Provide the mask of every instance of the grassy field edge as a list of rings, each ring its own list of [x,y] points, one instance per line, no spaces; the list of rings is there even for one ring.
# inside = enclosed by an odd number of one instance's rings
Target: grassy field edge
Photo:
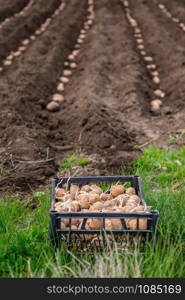
[[[153,208],[160,211],[160,217],[158,227],[158,239],[156,245],[151,240],[144,249],[137,246],[123,250],[118,248],[116,244],[113,248],[108,248],[102,253],[95,253],[91,258],[87,253],[83,253],[80,257],[76,255],[75,251],[70,252],[63,248],[59,249],[55,252],[50,244],[48,232],[50,197],[50,188],[40,192],[35,191],[24,201],[13,195],[4,195],[0,200],[0,277],[114,277],[185,277],[185,202],[184,198],[185,192],[185,147],[177,151],[171,151],[168,149],[159,149],[150,147],[145,150],[142,155],[133,165],[131,173],[141,176],[147,204]]]

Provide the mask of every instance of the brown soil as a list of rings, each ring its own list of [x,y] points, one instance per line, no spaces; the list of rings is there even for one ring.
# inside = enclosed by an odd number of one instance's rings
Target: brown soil
[[[39,0],[34,2],[34,5],[29,8],[25,15],[20,18],[13,18],[10,23],[9,23],[0,30],[0,62],[12,51],[16,50],[20,46],[20,42],[28,37],[33,34],[35,30],[37,30],[47,17],[50,17],[61,2],[60,0],[44,1],[46,0]]]
[[[28,4],[29,0],[0,0],[0,22],[1,22],[5,19],[12,16],[14,14],[19,12]]]
[[[184,127],[185,66],[184,49],[185,34],[171,21],[162,14],[153,1],[131,0],[130,3],[133,15],[138,21],[142,29],[147,49],[155,59],[161,75],[162,87],[167,93],[162,110],[160,115],[153,116],[149,110],[149,105],[152,95],[151,81],[135,46],[133,33],[128,24],[120,0],[108,0],[96,1],[95,9],[96,21],[89,33],[78,58],[78,68],[72,77],[65,91],[65,101],[58,113],[51,113],[46,110],[46,106],[55,92],[59,77],[63,70],[63,64],[68,55],[72,51],[87,13],[87,0],[69,0],[65,10],[56,18],[47,31],[32,44],[27,52],[13,63],[0,77],[0,141],[1,169],[0,190],[4,191],[11,188],[21,191],[27,189],[28,185],[36,186],[52,176],[56,175],[61,160],[74,153],[84,154],[92,159],[89,175],[116,174],[121,167],[127,167],[141,153],[140,146],[149,141],[155,140],[158,147],[166,144],[169,136]],[[13,24],[9,25],[10,33],[3,40],[4,48],[0,47],[1,58],[7,55],[21,39],[30,35],[54,10],[61,1],[50,0],[43,8],[43,0],[39,0],[31,9],[27,18],[19,20],[19,26],[15,28]],[[178,16],[178,5],[185,18],[185,5],[179,0],[168,8]],[[25,23],[29,28],[25,32]],[[52,159],[39,163],[38,160],[45,160]]]

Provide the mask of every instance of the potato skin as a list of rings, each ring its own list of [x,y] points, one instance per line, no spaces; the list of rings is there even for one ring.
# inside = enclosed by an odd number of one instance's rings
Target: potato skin
[[[79,187],[77,185],[71,184],[70,189],[70,194],[72,199],[75,199],[77,196],[79,191]]]
[[[99,195],[101,195],[103,192],[103,190],[99,187],[95,185],[92,185],[91,188],[93,192]]]
[[[103,229],[103,220],[99,218],[91,218],[87,220],[87,226],[88,226],[90,230],[99,230]]]
[[[141,218],[143,219],[139,219],[138,228],[137,227],[137,219],[132,219],[128,220],[127,224],[128,228],[128,229],[133,230],[139,230],[137,229],[142,230],[147,230],[147,218]]]
[[[117,197],[118,195],[126,193],[125,192],[125,188],[121,185],[112,185],[110,189],[110,193],[111,193],[113,197]]]
[[[140,204],[141,200],[139,197],[140,196],[135,195],[131,195],[129,199],[129,200],[133,200],[137,203]]]
[[[55,190],[55,194],[56,198],[60,198],[64,196],[66,192],[65,191],[63,188],[56,188]]]
[[[104,204],[101,202],[97,202],[95,203],[90,207],[90,211],[98,211],[103,209],[104,208]]]
[[[81,189],[81,191],[88,192],[90,192],[92,190],[90,185],[84,185]]]
[[[129,195],[135,195],[136,193],[135,188],[131,187],[127,188],[125,193]]]
[[[122,230],[122,224],[120,219],[112,219],[114,218],[105,220],[105,229],[108,230]]]
[[[98,194],[93,191],[94,192],[89,193],[88,195],[90,204],[93,204],[99,201],[100,201],[100,197],[99,194]]]
[[[112,195],[111,194],[103,193],[101,194],[100,195],[100,199],[101,201],[105,201],[112,200]]]

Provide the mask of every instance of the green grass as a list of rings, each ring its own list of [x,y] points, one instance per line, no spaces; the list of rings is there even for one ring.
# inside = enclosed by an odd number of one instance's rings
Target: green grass
[[[84,168],[89,162],[89,159],[85,157],[82,157],[76,154],[72,154],[70,157],[62,161],[61,165],[59,170],[62,171],[66,170],[67,169],[71,169],[76,166]]]
[[[137,246],[123,250],[119,249],[116,244],[111,248],[107,248],[101,253],[95,253],[92,257],[85,253],[80,257],[76,255],[74,250],[71,254],[66,249],[62,248],[54,252],[50,244],[48,236],[48,224],[49,220],[48,213],[50,205],[50,190],[42,192],[35,192],[32,198],[38,202],[38,209],[32,210],[28,204],[12,195],[5,195],[0,201],[0,277],[185,277],[185,271],[185,187],[185,147],[177,152],[152,148],[148,148],[144,152],[142,156],[134,163],[131,174],[136,174],[142,177],[143,186],[147,203],[155,209],[160,210],[159,229],[159,236],[155,246],[152,241],[148,243],[144,249]]]

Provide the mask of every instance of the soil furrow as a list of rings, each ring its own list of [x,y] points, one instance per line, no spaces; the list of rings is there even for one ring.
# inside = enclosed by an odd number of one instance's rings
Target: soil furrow
[[[20,11],[11,15],[12,16],[7,18],[2,22],[0,24],[0,29],[1,29],[5,26],[6,26],[17,18],[21,17],[22,16],[26,15],[26,12],[29,11],[29,10],[32,6],[34,2],[34,0],[30,0]]]
[[[165,17],[162,12],[158,9],[152,1],[148,2],[148,1],[143,2],[142,0],[138,0],[136,5],[135,1],[131,0],[130,2],[135,15],[139,21],[144,33],[147,47],[150,51],[156,62],[160,72],[162,78],[161,83],[162,88],[166,91],[166,96],[165,101],[166,105],[170,105],[173,109],[177,111],[184,106],[185,87],[185,61],[184,52],[185,34],[178,28],[176,28],[175,24]]]
[[[61,112],[57,114],[63,121],[63,133],[66,144],[73,144],[73,151],[81,151],[90,155],[97,154],[105,159],[107,168],[101,171],[105,173],[108,169],[112,168],[116,169],[121,164],[127,164],[136,153],[135,145],[141,143],[145,140],[155,136],[148,127],[148,117],[150,118],[148,111],[149,88],[147,82],[147,76],[141,65],[136,51],[133,51],[133,46],[131,38],[131,33],[128,27],[120,1],[109,1],[105,0],[95,4],[95,13],[96,17],[95,24],[88,37],[78,61],[79,68],[67,87],[64,95],[66,100],[61,108]],[[101,164],[98,169],[102,169]]]
[[[184,94],[184,34],[165,18],[154,4],[144,1],[129,1],[132,10],[141,28],[146,48],[157,63],[161,76],[162,88],[168,92],[160,115],[154,116],[149,113],[149,105],[152,87],[149,78],[139,54],[133,37],[133,33],[128,24],[120,0],[104,0],[95,2],[95,23],[88,33],[77,58],[77,66],[64,92],[64,101],[59,112],[53,113],[47,111],[46,106],[55,92],[59,77],[63,74],[64,66],[68,56],[73,50],[87,15],[87,0],[69,0],[64,10],[51,23],[47,30],[34,43],[30,43],[26,52],[16,59],[14,63],[1,74],[0,91],[0,166],[5,172],[1,173],[0,184],[0,191],[13,188],[17,191],[23,191],[28,188],[28,183],[33,187],[44,182],[51,176],[56,175],[61,160],[74,153],[87,156],[91,159],[91,169],[82,169],[78,175],[96,175],[115,174],[119,172],[120,168],[128,166],[140,152],[139,148],[155,139],[158,145],[166,145],[170,134],[184,127],[184,108],[183,104]],[[47,2],[49,8],[52,2]],[[27,162],[34,161],[32,164]]]
[[[0,3],[0,23],[6,19],[6,18],[10,17],[14,14],[19,12],[28,4],[29,0],[5,0],[1,0]]]
[[[15,51],[20,45],[20,42],[25,39],[29,37],[30,35],[34,33],[35,30],[39,28],[42,23],[46,20],[46,18],[50,17],[58,6],[60,5],[61,1],[62,0],[53,0],[51,1],[39,0],[28,11],[25,16],[22,16],[22,18],[14,19],[11,23],[6,26],[2,28],[1,32],[0,41],[0,63],[11,51]]]
[[[185,4],[184,0],[179,0],[171,1],[165,0],[161,0],[156,2],[160,2],[160,3],[165,5],[174,16],[180,18],[183,22],[185,18]]]
[[[21,57],[2,75],[1,82],[1,128],[1,146],[9,144],[9,148],[7,153],[2,155],[6,168],[13,168],[9,153],[13,154],[13,158],[16,162],[16,178],[8,175],[10,185],[16,182],[17,186],[27,185],[28,181],[37,183],[55,172],[56,166],[54,161],[43,164],[25,165],[21,165],[16,161],[23,160],[31,160],[44,159],[46,156],[46,148],[62,138],[60,126],[61,120],[54,118],[44,110],[49,98],[55,89],[57,80],[63,68],[63,64],[67,56],[71,51],[78,35],[86,14],[87,1],[70,0],[62,14],[57,17],[55,22],[51,25],[49,30],[43,34],[43,36],[30,47],[23,57]],[[0,185],[2,187],[7,178],[0,180]],[[50,157],[55,156],[50,147]],[[56,129],[56,134],[54,137],[52,129]],[[10,128],[6,128],[6,124],[10,124]],[[73,18],[69,19],[72,14]]]

